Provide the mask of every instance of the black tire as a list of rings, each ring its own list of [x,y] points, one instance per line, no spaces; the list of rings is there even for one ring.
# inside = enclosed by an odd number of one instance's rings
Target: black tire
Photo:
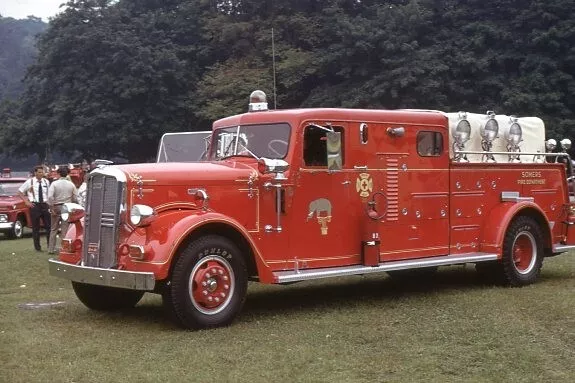
[[[14,225],[10,232],[8,233],[8,237],[11,239],[19,239],[23,237],[24,229],[24,225],[22,220],[19,216],[16,221],[15,220]]]
[[[104,286],[100,286],[75,282],[73,280],[72,284],[74,291],[79,300],[86,306],[91,309],[101,311],[111,311],[132,308],[140,301],[145,292],[144,291],[123,289]]]
[[[388,271],[387,270],[387,274],[394,279],[409,282],[429,282],[433,280],[438,270],[438,267],[426,267],[424,268],[420,268],[400,270]]]
[[[537,279],[541,270],[543,259],[543,235],[541,229],[535,220],[529,217],[521,216],[512,221],[505,234],[503,245],[503,253],[501,263],[502,272],[504,279],[504,283],[511,286],[522,286],[534,283]]]
[[[162,293],[164,306],[172,318],[179,326],[189,329],[196,329],[216,327],[229,325],[239,313],[246,299],[247,287],[247,271],[245,261],[243,256],[235,244],[227,238],[216,235],[208,235],[191,242],[181,253],[175,263],[170,281]]]

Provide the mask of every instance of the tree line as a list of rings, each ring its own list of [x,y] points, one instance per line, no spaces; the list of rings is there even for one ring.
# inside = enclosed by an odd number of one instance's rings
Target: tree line
[[[550,138],[573,137],[575,102],[575,1],[563,0],[185,0],[71,0],[64,11],[53,19],[38,41],[38,57],[25,76],[23,93],[16,101],[0,106],[0,151],[13,155],[42,154],[47,148],[88,157],[122,157],[131,162],[144,161],[154,156],[160,136],[166,132],[210,129],[212,120],[246,111],[249,93],[257,88],[267,92],[270,106],[280,108],[305,107],[412,108],[495,113],[542,117]]]

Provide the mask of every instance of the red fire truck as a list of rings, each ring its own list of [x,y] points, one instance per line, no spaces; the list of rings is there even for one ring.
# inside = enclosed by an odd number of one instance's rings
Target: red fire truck
[[[59,178],[58,169],[64,167],[68,169],[68,176],[77,188],[83,183],[84,176],[89,170],[89,164],[75,163],[77,164],[63,164],[48,166],[47,165],[46,178],[51,182]]]
[[[522,286],[536,282],[544,259],[575,248],[575,204],[570,202],[567,175],[571,165],[546,162],[543,126],[541,119],[418,110],[375,110],[319,109],[268,110],[263,92],[253,92],[249,112],[215,121],[207,161],[183,163],[177,162],[107,166],[90,172],[86,210],[76,204],[65,204],[63,218],[73,223],[64,240],[58,259],[49,260],[50,274],[71,280],[76,296],[89,308],[99,310],[119,309],[135,305],[146,291],[162,294],[165,308],[180,326],[193,329],[227,325],[238,315],[246,298],[248,281],[277,284],[331,277],[386,272],[393,276],[433,272],[441,266],[471,263],[510,286]]]
[[[12,176],[11,168],[4,168],[0,174],[0,233],[5,233],[8,238],[15,239],[22,238],[26,226],[30,227],[31,223],[30,211],[23,201],[18,195],[18,188],[28,179],[25,177],[16,177]]]

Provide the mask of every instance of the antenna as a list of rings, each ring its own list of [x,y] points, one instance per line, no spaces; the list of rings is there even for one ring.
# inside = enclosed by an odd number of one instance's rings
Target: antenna
[[[273,84],[274,104],[274,109],[277,109],[277,104],[276,83],[276,77],[275,56],[275,48],[274,35],[274,31],[273,26],[271,30],[272,34],[272,51],[273,71]]]

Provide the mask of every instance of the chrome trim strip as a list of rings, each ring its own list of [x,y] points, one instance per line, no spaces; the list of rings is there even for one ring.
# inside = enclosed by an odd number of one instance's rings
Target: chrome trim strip
[[[512,191],[502,191],[501,194],[501,202],[534,202],[534,197],[521,197],[519,193],[520,192]]]
[[[154,274],[150,272],[133,272],[122,270],[95,268],[69,264],[55,259],[49,259],[49,271],[50,275],[78,282],[96,285],[135,290],[152,291],[155,286],[155,281]]]
[[[280,271],[273,273],[275,282],[280,284],[314,279],[365,274],[407,269],[451,265],[476,262],[492,261],[498,259],[498,254],[494,253],[475,252],[455,255],[432,257],[408,260],[396,261],[381,263],[377,266],[367,266],[359,265],[329,268]]]
[[[571,250],[575,250],[575,245],[568,245],[554,244],[553,247],[553,253],[559,253],[566,252]]]
[[[90,172],[92,173],[90,174],[98,174],[115,177],[117,181],[120,182],[126,183],[127,182],[127,178],[125,173],[117,167],[109,165],[101,168],[96,168]]]

